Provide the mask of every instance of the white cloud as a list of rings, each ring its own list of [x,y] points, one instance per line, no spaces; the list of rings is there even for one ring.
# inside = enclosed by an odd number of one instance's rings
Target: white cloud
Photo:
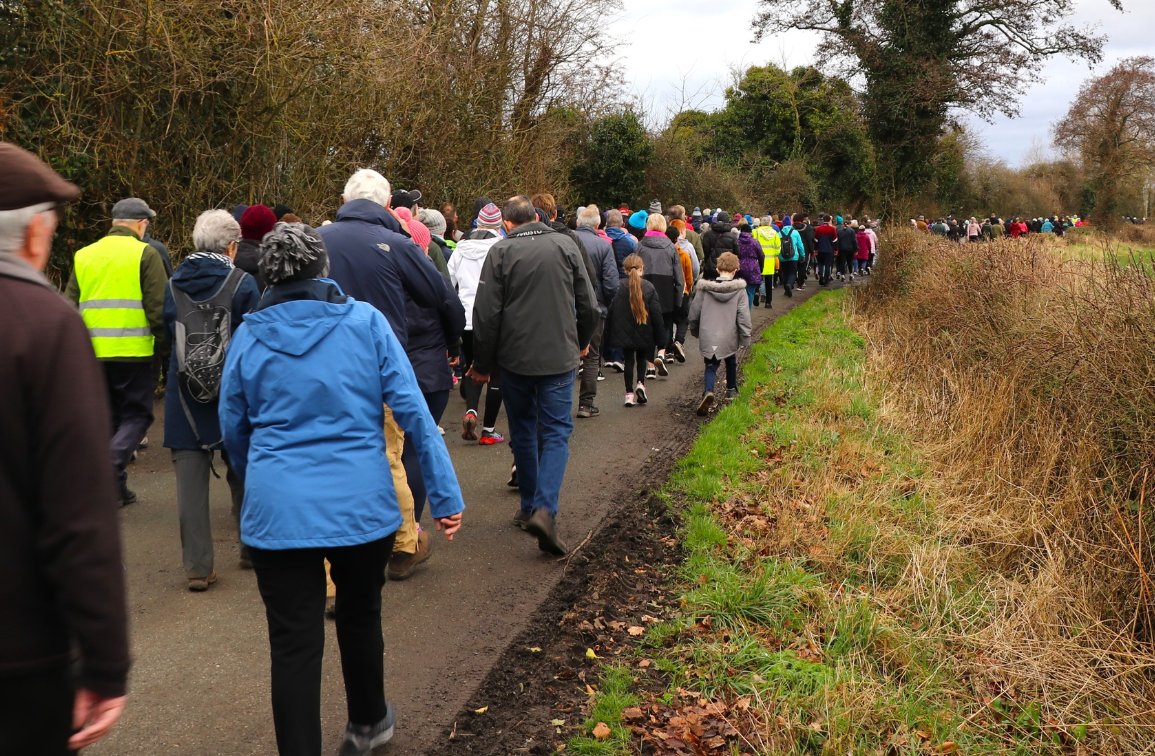
[[[816,34],[796,31],[771,33],[759,43],[753,42],[756,5],[748,0],[718,0],[709,3],[692,0],[627,0],[622,16],[611,25],[616,30],[625,29],[618,49],[631,93],[642,103],[653,124],[660,124],[682,106],[713,110],[722,106],[724,87],[732,81],[732,70],[770,63],[791,67],[814,63],[814,49],[819,38]],[[1126,11],[1120,14],[1105,0],[1078,0],[1073,21],[1077,25],[1091,25],[1107,36],[1103,62],[1090,70],[1086,64],[1054,58],[1042,69],[1042,83],[1033,86],[1021,100],[1019,118],[998,117],[991,125],[972,117],[965,118],[982,140],[989,155],[1017,166],[1033,151],[1051,149],[1050,126],[1068,110],[1082,82],[1102,74],[1122,58],[1152,53],[1151,30],[1155,25],[1155,4],[1149,0],[1123,0]]]

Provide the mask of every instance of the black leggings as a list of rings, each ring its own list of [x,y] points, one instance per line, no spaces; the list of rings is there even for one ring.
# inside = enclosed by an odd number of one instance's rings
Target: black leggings
[[[644,384],[647,364],[652,358],[652,350],[627,349],[623,350],[625,355],[624,366],[624,378],[626,393],[633,392],[636,386],[635,379],[635,369],[637,374],[637,382]]]
[[[462,342],[461,346],[463,377],[461,382],[463,397],[466,402],[467,410],[472,410],[476,413],[479,408],[483,386],[463,375],[472,364],[474,355],[473,350],[473,333],[470,329],[462,332]],[[482,428],[494,428],[502,405],[499,377],[495,371],[486,387],[485,410],[482,424]]]

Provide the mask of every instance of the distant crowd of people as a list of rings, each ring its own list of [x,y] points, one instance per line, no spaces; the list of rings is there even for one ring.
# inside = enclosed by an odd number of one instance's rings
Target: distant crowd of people
[[[1053,234],[1060,237],[1073,228],[1081,228],[1090,222],[1077,216],[1055,215],[1026,219],[1017,216],[1004,219],[993,214],[981,220],[974,216],[967,219],[957,219],[952,216],[939,217],[929,221],[923,216],[910,220],[911,227],[923,232],[931,233],[951,240],[972,242],[991,241],[1001,238],[1018,238],[1039,233]]]

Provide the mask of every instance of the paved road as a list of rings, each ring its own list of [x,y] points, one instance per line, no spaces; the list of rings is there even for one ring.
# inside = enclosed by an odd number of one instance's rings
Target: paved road
[[[119,726],[92,754],[275,754],[269,697],[266,624],[253,573],[240,570],[224,480],[213,482],[212,501],[219,582],[205,594],[187,592],[181,564],[173,475],[167,450],[161,449],[161,419],[149,433],[154,442],[130,472],[140,501],[123,512],[134,656],[129,705]],[[513,528],[508,520],[517,508],[516,494],[505,486],[511,457],[507,445],[483,447],[461,441],[458,426],[464,403],[455,394],[442,424],[467,503],[463,529],[452,544],[436,534],[433,558],[410,580],[385,586],[386,688],[398,711],[397,733],[387,752],[397,754],[437,753],[437,741],[505,648],[563,574],[564,562],[541,555],[533,539]],[[651,383],[650,405],[626,410],[621,404],[624,388],[620,377],[611,373],[599,388],[600,417],[577,421],[562,499],[559,530],[573,548],[598,526],[623,488],[622,476],[642,466],[654,450],[669,450],[671,437],[696,422],[686,409],[675,409],[675,397],[700,390],[702,369],[691,338],[688,363],[673,368],[670,378]],[[326,746],[337,750],[346,718],[333,625],[328,622],[322,712]],[[780,294],[773,310],[756,309],[756,328],[787,308]]]

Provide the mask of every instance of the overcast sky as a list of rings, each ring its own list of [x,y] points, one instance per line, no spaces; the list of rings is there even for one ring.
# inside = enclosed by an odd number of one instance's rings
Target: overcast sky
[[[794,31],[780,33],[756,44],[752,42],[753,18],[757,4],[752,0],[624,0],[625,17],[621,23],[633,31],[618,49],[632,91],[656,123],[662,123],[684,106],[714,111],[724,103],[723,88],[733,80],[732,70],[770,63],[791,67],[815,62],[812,53],[817,37],[810,33]],[[1080,85],[1089,78],[1102,74],[1121,58],[1144,54],[1155,55],[1155,2],[1151,0],[1123,0],[1126,13],[1115,11],[1106,0],[1076,0],[1076,23],[1094,26],[1107,36],[1103,62],[1091,69],[1085,64],[1055,58],[1042,71],[1043,81],[1025,96],[1017,119],[998,117],[992,125],[975,118],[967,118],[989,155],[1014,166],[1039,153],[1047,157],[1051,152],[1050,126],[1067,111]]]

